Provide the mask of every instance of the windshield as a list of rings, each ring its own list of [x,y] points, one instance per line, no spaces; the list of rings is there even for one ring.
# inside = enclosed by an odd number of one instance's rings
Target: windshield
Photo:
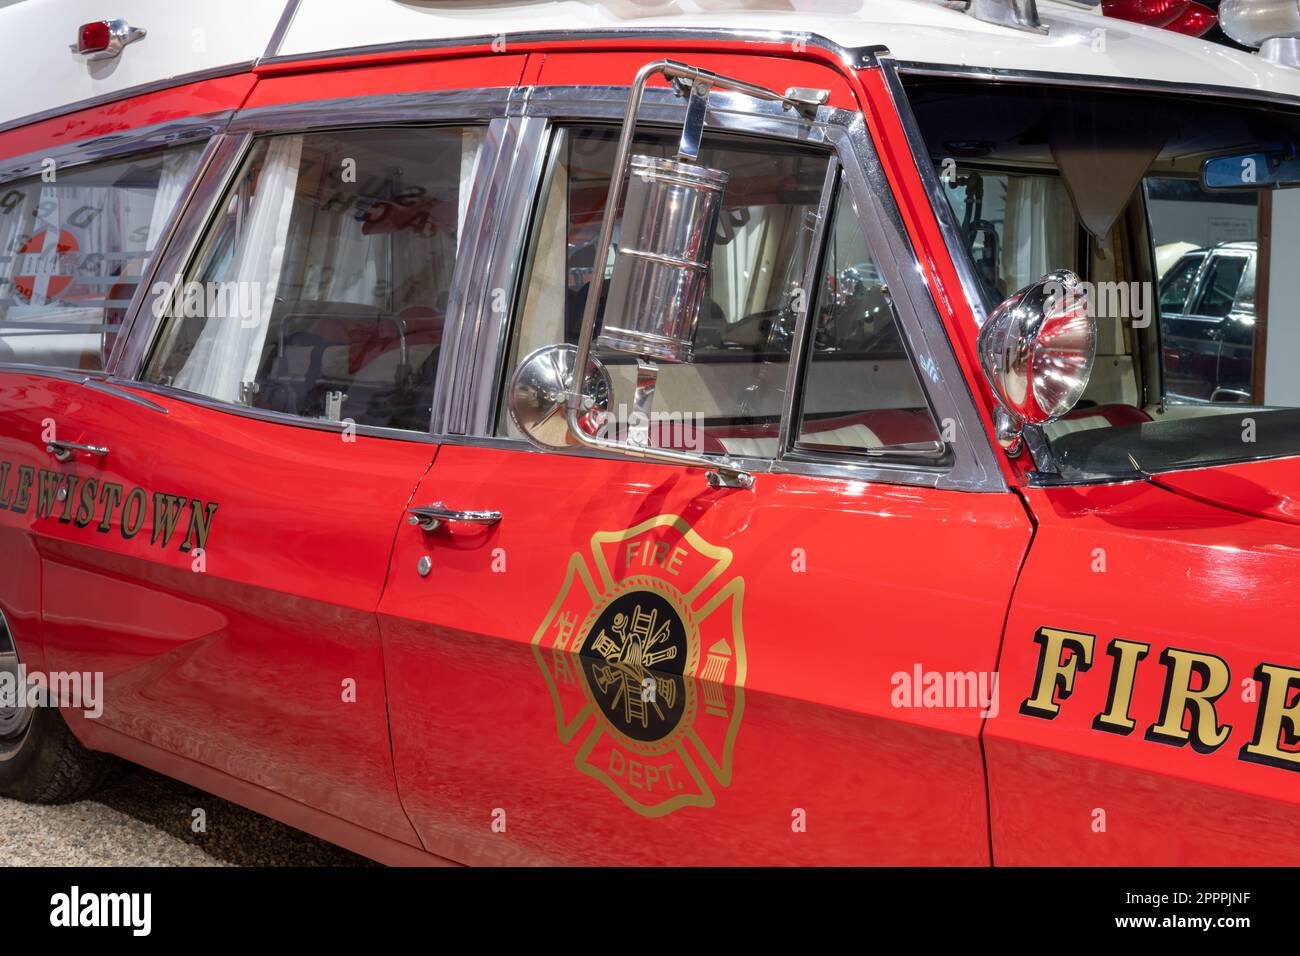
[[[1098,331],[1097,354],[1088,387],[1074,410],[1044,429],[1058,467],[1065,478],[1117,476],[1300,454],[1300,375],[1291,368],[1300,349],[1300,270],[1291,265],[1300,253],[1300,188],[1256,188],[1268,175],[1253,165],[1264,157],[1294,157],[1300,144],[1300,110],[1206,97],[927,78],[908,81],[911,103],[969,259],[987,312],[1021,288],[1060,268],[1072,269],[1083,279]],[[1201,169],[1207,158],[1242,156],[1239,188],[1210,190],[1201,185]]]

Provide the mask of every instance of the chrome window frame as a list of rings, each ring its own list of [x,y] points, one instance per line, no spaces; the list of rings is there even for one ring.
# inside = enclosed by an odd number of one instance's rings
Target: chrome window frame
[[[5,368],[19,368],[25,371],[44,370],[73,372],[79,378],[105,379],[109,377],[128,340],[141,304],[154,280],[156,266],[171,244],[173,236],[195,191],[211,166],[224,130],[234,115],[233,109],[167,121],[130,130],[91,137],[0,161],[0,189],[40,174],[44,161],[53,159],[56,169],[65,171],[102,162],[162,151],[170,147],[185,148],[203,143],[195,169],[187,186],[165,224],[128,304],[112,350],[104,359],[105,368],[101,370],[65,369],[55,366],[6,363]]]
[[[967,491],[1004,492],[1007,487],[967,383],[927,286],[862,114],[823,106],[812,120],[789,113],[778,103],[761,103],[740,95],[716,93],[711,103],[710,130],[820,145],[830,151],[840,172],[840,188],[847,189],[870,252],[885,279],[913,366],[936,422],[952,421],[951,462],[936,465],[901,459],[864,462],[862,454],[795,450],[792,423],[785,422],[790,403],[802,384],[805,364],[792,353],[783,403],[780,446],[775,459],[736,459],[740,466],[755,473],[796,474]],[[466,395],[470,413],[464,420],[449,416],[433,435],[438,442],[505,448],[538,453],[610,458],[615,456],[584,450],[542,452],[523,440],[495,434],[510,338],[525,291],[521,283],[549,163],[551,132],[563,125],[621,123],[627,95],[627,87],[539,87],[526,89],[518,108],[523,120],[542,119],[546,126],[530,128],[527,166],[535,175],[528,205],[534,215],[519,219],[490,262],[488,287],[509,289],[505,310],[464,312],[458,335],[474,339],[473,361],[458,364],[448,385]],[[670,90],[648,90],[641,114],[645,126],[681,126],[685,108]],[[806,338],[809,308],[796,324],[796,343]],[[818,228],[822,229],[827,212],[824,201]],[[491,284],[502,277],[512,280],[509,286]]]
[[[497,206],[509,197],[501,184],[510,172],[513,141],[506,133],[510,122],[505,115],[516,93],[511,87],[482,90],[430,91],[360,96],[286,104],[243,110],[231,119],[203,179],[197,185],[162,259],[157,260],[145,296],[135,311],[127,343],[108,380],[116,384],[246,418],[337,433],[349,427],[358,435],[430,443],[440,420],[458,350],[455,313],[468,298],[485,253],[478,243],[458,258],[453,270],[443,342],[435,383],[431,421],[424,431],[337,422],[229,403],[178,388],[144,381],[142,377],[164,322],[153,314],[157,277],[188,276],[205,236],[239,175],[256,140],[269,135],[324,133],[333,131],[479,125],[487,129],[483,151],[472,181],[464,235],[480,237],[470,225],[501,214]]]

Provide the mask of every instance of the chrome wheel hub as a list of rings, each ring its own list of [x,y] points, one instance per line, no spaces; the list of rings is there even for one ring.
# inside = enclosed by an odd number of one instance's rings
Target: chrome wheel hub
[[[20,663],[15,644],[4,617],[0,613],[0,741],[19,739],[23,736],[32,717],[32,708],[20,706],[25,687],[19,683]]]

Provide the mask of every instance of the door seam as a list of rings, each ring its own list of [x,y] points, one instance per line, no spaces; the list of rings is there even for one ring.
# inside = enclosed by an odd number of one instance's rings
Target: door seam
[[[1001,660],[1006,639],[1007,628],[1020,580],[1036,539],[1038,523],[1032,509],[1019,488],[1014,488],[1013,493],[1024,509],[1030,525],[1030,533],[1013,579],[1004,615],[994,667],[994,681],[999,678]],[[989,774],[989,764],[983,735],[990,719],[984,716],[981,720],[978,737],[985,789],[985,809],[989,848],[989,866],[996,866],[992,817],[992,790]],[[999,697],[1002,691],[998,688]]]

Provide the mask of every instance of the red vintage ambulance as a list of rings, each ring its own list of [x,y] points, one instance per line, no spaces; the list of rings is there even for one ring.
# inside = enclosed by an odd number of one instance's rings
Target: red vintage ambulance
[[[1216,13],[1234,46],[1197,39],[1217,18],[1201,5],[1000,0],[549,0],[545,2],[26,0],[0,17],[0,703],[0,796],[55,802],[87,796],[124,757],[386,862],[501,864],[1299,864],[1300,788],[1300,269],[1300,10],[1293,0],[1225,0]]]

